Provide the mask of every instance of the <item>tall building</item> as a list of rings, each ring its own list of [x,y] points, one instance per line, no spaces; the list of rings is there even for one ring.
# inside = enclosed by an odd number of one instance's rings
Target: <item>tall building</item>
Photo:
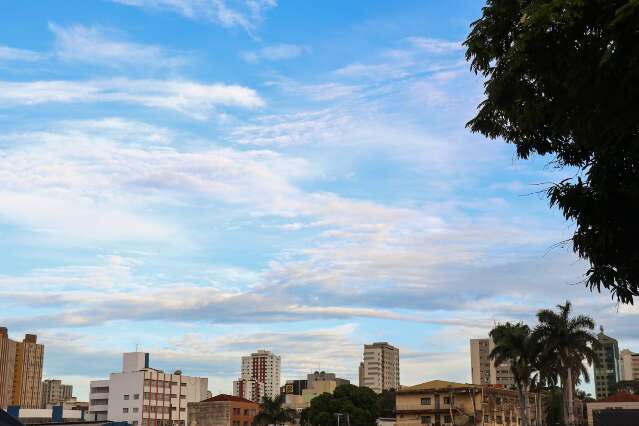
[[[359,368],[359,386],[368,387],[378,394],[384,390],[399,389],[400,383],[400,368],[399,349],[385,342],[376,342],[369,345],[364,345],[363,360]]]
[[[234,391],[234,395],[256,402],[261,402],[264,396],[272,398],[278,396],[280,385],[281,363],[281,358],[269,351],[265,350],[260,350],[248,356],[243,356],[241,366],[241,377],[233,383]]]
[[[48,379],[43,381],[42,386],[41,408],[46,408],[50,405],[56,405],[72,399],[73,388],[71,385],[62,384],[61,380],[55,379]]]
[[[0,327],[0,406],[17,405],[23,408],[30,409],[40,408],[44,346],[37,343],[37,336],[32,334],[26,334],[22,342],[12,341],[8,336],[8,330],[4,327]]]
[[[625,349],[620,352],[620,368],[621,380],[627,381],[632,380],[639,380],[639,353],[634,353],[627,349]]]
[[[604,334],[604,329],[600,326],[600,333],[596,336],[601,346],[596,351],[598,362],[595,363],[594,368],[596,399],[604,399],[611,395],[614,386],[620,379],[619,352],[617,340]]]
[[[188,418],[188,403],[201,401],[207,397],[208,378],[184,376],[179,369],[171,374],[149,367],[149,354],[142,352],[123,353],[123,365],[122,372],[110,374],[109,380],[96,380],[90,382],[90,393],[89,410],[91,417],[98,421],[128,422],[131,426],[185,426]]]
[[[493,340],[489,338],[482,339],[470,339],[471,371],[472,383],[478,385],[484,385],[488,384],[497,385],[501,385],[505,387],[510,387],[514,386],[514,379],[508,362],[497,365],[494,361],[490,360],[489,356],[495,346]]]

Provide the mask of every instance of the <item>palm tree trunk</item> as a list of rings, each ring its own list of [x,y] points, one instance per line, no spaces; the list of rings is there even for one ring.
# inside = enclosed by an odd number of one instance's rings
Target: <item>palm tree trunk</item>
[[[520,403],[520,411],[521,425],[524,426],[529,426],[528,417],[528,398],[527,394],[525,390],[520,388],[519,390],[518,388],[519,393]]]
[[[540,426],[543,426],[542,412],[541,393],[542,395],[541,387],[541,383],[539,383],[537,388],[536,397],[536,420],[537,418],[536,424]]]
[[[567,403],[568,417],[567,426],[574,426],[575,422],[574,415],[573,387],[573,383],[571,367],[568,365],[567,372]]]

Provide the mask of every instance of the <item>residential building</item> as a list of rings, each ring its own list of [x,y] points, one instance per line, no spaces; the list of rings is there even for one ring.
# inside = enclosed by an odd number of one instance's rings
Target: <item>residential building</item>
[[[37,343],[37,335],[27,333],[21,342],[11,340],[8,335],[8,329],[0,326],[0,407],[6,407],[10,405],[15,405],[24,408],[40,408],[41,400],[42,371],[44,352],[44,346]]]
[[[617,393],[603,399],[587,403],[587,422],[588,426],[618,426],[639,425],[639,395],[635,395],[627,393]]]
[[[188,404],[188,426],[251,426],[253,423],[253,418],[259,413],[259,404],[241,397],[221,394],[199,402],[192,402]]]
[[[78,401],[76,397],[71,397],[62,402],[57,403],[53,404],[47,404],[47,409],[51,409],[56,406],[62,406],[64,410],[77,410],[89,412],[89,401]]]
[[[490,359],[489,355],[495,346],[493,340],[489,338],[484,338],[480,339],[470,339],[471,370],[472,384],[483,385],[491,384],[494,385],[501,385],[509,388],[514,386],[514,379],[508,362],[497,364]]]
[[[90,382],[90,392],[89,411],[92,417],[99,421],[107,420],[118,422],[126,421],[133,426],[185,426],[188,418],[188,402],[201,402],[207,396],[208,378],[184,376],[180,370],[176,370],[172,375],[149,366],[149,354],[144,352],[123,353],[123,372],[111,373],[108,380],[96,380]]]
[[[625,349],[620,352],[620,370],[621,380],[626,381],[639,380],[639,353],[634,353],[627,349]]]
[[[280,389],[280,393],[285,395],[285,405],[289,408],[299,411],[309,407],[312,399],[324,393],[332,393],[338,386],[350,384],[350,380],[337,378],[335,374],[322,371],[317,371],[307,375],[307,380],[290,380]]]
[[[384,390],[397,389],[400,387],[400,366],[399,349],[391,345],[387,342],[374,342],[376,343],[364,346],[363,361],[360,365],[359,372],[359,385],[371,388],[375,393],[380,393]]]
[[[601,326],[600,332],[597,336],[600,346],[596,351],[598,361],[594,365],[594,380],[596,396],[597,400],[606,398],[611,395],[615,385],[620,379],[619,352],[617,340],[604,334],[604,330]]]
[[[50,405],[57,405],[72,398],[73,389],[72,385],[67,385],[62,383],[61,380],[55,379],[47,379],[42,382],[42,387],[41,408],[46,408]]]
[[[270,351],[264,350],[260,350],[248,356],[243,356],[241,364],[241,376],[238,380],[234,381],[234,395],[257,402],[261,402],[264,396],[272,398],[278,395],[280,386],[281,362],[281,358]]]
[[[516,391],[503,388],[503,386],[466,384],[436,380],[413,386],[403,387],[396,392],[396,426],[403,426],[444,426],[474,424],[481,424],[487,426],[514,426],[520,424],[519,399]],[[538,424],[535,411],[536,401],[534,394],[529,396],[529,418],[532,424]]]

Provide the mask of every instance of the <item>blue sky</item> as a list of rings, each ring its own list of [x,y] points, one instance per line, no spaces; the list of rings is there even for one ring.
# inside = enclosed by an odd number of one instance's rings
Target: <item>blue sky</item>
[[[485,336],[496,321],[532,319],[536,311],[571,298],[579,312],[590,314],[626,347],[638,348],[637,308],[619,307],[606,295],[593,296],[579,283],[587,266],[559,243],[569,238],[573,228],[536,193],[569,173],[552,168],[547,157],[518,162],[511,146],[470,134],[464,127],[482,96],[482,80],[469,72],[461,42],[481,10],[477,1],[301,2],[266,0],[70,0],[57,2],[3,1],[0,27],[0,291],[4,304],[0,319],[14,337],[35,331],[46,346],[45,375],[73,382],[80,397],[86,396],[87,381],[118,370],[120,353],[138,347],[151,352],[154,365],[209,377],[212,392],[229,392],[243,353],[265,347],[282,354],[284,379],[296,378],[320,366],[355,380],[363,343],[385,339],[401,348],[403,385],[431,379],[469,380],[468,338]]]

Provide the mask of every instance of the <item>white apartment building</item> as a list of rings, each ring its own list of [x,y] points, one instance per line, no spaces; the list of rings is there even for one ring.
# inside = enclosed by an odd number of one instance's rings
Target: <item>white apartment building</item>
[[[276,397],[279,393],[281,369],[281,357],[274,354],[270,351],[266,350],[260,350],[248,356],[243,356],[241,364],[241,377],[237,380],[233,382],[234,396],[239,396],[260,403],[265,395],[271,398]]]
[[[179,370],[171,375],[149,367],[149,354],[142,352],[123,353],[123,368],[121,373],[111,373],[109,380],[96,380],[90,382],[90,394],[89,411],[91,418],[96,420],[125,421],[134,426],[185,426],[188,418],[187,403],[192,402],[199,402],[207,398],[208,378],[183,376]]]
[[[488,357],[495,346],[493,340],[489,338],[482,339],[470,339],[471,373],[473,384],[480,385],[492,384],[493,385],[502,385],[508,388],[514,386],[514,381],[509,363],[504,363],[497,365]]]
[[[384,390],[399,389],[400,383],[400,368],[399,349],[385,342],[376,342],[370,345],[364,345],[363,360],[359,368],[359,387],[368,387],[378,394]]]
[[[630,380],[639,380],[639,353],[635,353],[627,349],[625,349],[620,352],[620,362],[621,380],[627,381]]]

